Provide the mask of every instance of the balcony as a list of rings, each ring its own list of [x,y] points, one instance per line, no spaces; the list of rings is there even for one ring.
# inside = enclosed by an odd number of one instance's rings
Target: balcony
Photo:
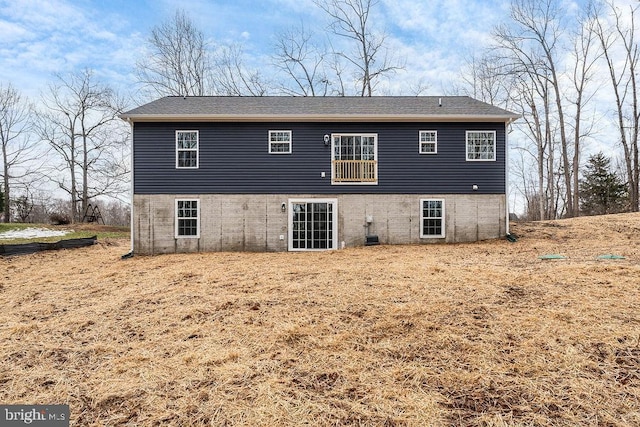
[[[333,170],[332,183],[377,183],[377,160],[333,160]]]

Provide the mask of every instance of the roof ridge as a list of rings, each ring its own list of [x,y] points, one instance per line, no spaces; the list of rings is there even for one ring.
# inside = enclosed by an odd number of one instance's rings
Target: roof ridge
[[[399,120],[412,121],[445,120],[510,121],[520,116],[514,113],[464,95],[452,96],[418,96],[342,97],[304,97],[282,96],[254,97],[220,96],[199,96],[193,97],[171,96],[161,98],[128,111],[121,115],[122,119],[137,120],[224,120],[230,121],[253,120],[285,120],[289,118],[304,122],[305,117],[318,121],[323,120],[353,121],[358,120]]]

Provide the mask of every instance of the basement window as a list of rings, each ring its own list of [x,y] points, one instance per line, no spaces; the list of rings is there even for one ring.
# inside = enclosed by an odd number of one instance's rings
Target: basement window
[[[421,219],[420,238],[445,238],[445,203],[443,199],[422,199],[420,202],[420,215]]]
[[[292,154],[292,131],[288,130],[275,130],[273,131],[269,131],[269,154]]]
[[[199,218],[200,208],[198,199],[194,199],[192,200],[176,200],[176,223],[175,234],[176,238],[199,238]]]
[[[176,168],[181,169],[197,169],[199,165],[198,158],[199,136],[199,132],[194,130],[193,131],[177,130],[176,133]]]
[[[437,131],[419,131],[419,139],[420,143],[419,148],[419,154],[437,154]]]

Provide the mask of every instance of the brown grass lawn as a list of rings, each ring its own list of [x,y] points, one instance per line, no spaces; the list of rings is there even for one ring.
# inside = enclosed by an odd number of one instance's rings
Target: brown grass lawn
[[[202,425],[285,426],[301,425],[420,426],[460,425],[513,426],[640,426],[640,214],[624,215],[513,225],[511,230],[521,237],[516,244],[503,240],[471,244],[367,247],[320,253],[228,253],[172,255],[119,259],[129,249],[127,240],[105,240],[94,247],[0,259],[0,403],[70,404],[72,425]],[[546,254],[564,254],[568,259],[547,261],[537,258]],[[596,260],[602,254],[624,255],[625,260]]]

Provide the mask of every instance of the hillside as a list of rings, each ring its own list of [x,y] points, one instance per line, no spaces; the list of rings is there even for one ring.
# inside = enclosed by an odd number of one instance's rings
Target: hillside
[[[0,403],[69,403],[73,425],[283,425],[434,426],[577,425],[628,426],[640,423],[640,213],[511,225],[518,242],[503,240],[468,244],[365,247],[318,253],[228,253],[169,255],[120,259],[129,249],[127,239],[106,239],[89,248],[0,259]],[[564,255],[564,260],[541,260],[540,255]],[[596,259],[605,254],[621,255],[624,259]]]
[[[636,213],[585,217],[551,221],[512,223],[511,231],[522,238],[532,250],[556,252],[565,252],[573,258],[588,259],[598,254],[607,253],[620,253],[637,260],[640,247],[640,214]]]

